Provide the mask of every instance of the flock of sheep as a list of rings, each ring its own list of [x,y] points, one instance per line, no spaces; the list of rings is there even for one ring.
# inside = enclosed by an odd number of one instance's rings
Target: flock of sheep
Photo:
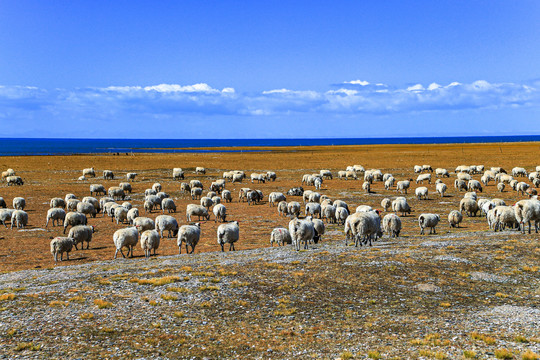
[[[63,226],[64,235],[69,227],[68,236],[59,236],[52,239],[50,249],[55,262],[63,259],[63,253],[69,260],[69,252],[80,245],[88,250],[95,228],[87,222],[99,214],[110,216],[112,221],[129,225],[116,231],[113,236],[116,258],[119,251],[122,256],[133,256],[133,248],[139,243],[147,258],[156,252],[164,235],[176,237],[180,254],[185,246],[186,253],[193,253],[201,237],[201,224],[192,222],[196,216],[200,220],[209,220],[211,207],[215,222],[220,222],[217,232],[217,241],[223,252],[225,244],[229,244],[229,250],[235,250],[234,245],[239,239],[239,221],[227,221],[227,209],[225,205],[233,201],[232,192],[226,189],[227,182],[242,183],[247,177],[244,171],[224,171],[222,178],[211,182],[207,194],[203,196],[204,187],[200,179],[180,183],[180,191],[193,200],[199,200],[199,204],[189,204],[186,208],[186,225],[180,225],[175,217],[169,214],[177,212],[175,201],[162,188],[158,182],[144,192],[144,202],[141,207],[146,213],[160,209],[162,214],[153,219],[141,215],[139,208],[126,201],[138,173],[127,173],[125,182],[107,189],[101,184],[89,185],[90,195],[80,200],[73,194],[51,199],[45,226]],[[296,250],[307,249],[310,242],[317,243],[325,232],[325,222],[344,225],[345,245],[352,240],[356,246],[369,244],[386,234],[391,237],[399,237],[402,227],[401,217],[411,213],[411,207],[404,196],[382,199],[381,205],[385,212],[392,211],[381,218],[381,211],[366,205],[359,205],[353,214],[345,201],[332,199],[318,192],[324,182],[333,179],[331,170],[320,170],[319,173],[303,175],[300,186],[292,188],[286,193],[272,192],[268,195],[268,205],[276,207],[279,214],[290,217],[288,229],[282,227],[273,229],[270,235],[270,244],[286,245],[291,243]],[[455,170],[454,188],[458,191],[466,191],[457,209],[451,210],[448,215],[448,222],[451,227],[458,227],[465,216],[485,215],[490,229],[497,231],[507,227],[520,229],[524,233],[526,224],[530,234],[532,221],[537,233],[540,222],[540,205],[535,188],[540,186],[540,166],[530,173],[519,167],[513,168],[510,176],[502,167],[493,167],[486,171],[482,165],[458,166]],[[338,178],[344,180],[363,178],[362,189],[369,193],[374,181],[383,182],[386,190],[394,190],[405,195],[413,182],[412,178],[398,181],[390,174],[377,169],[366,170],[359,164],[338,172]],[[0,197],[0,221],[6,228],[9,221],[11,227],[24,228],[28,223],[28,215],[24,210],[26,203],[24,197],[13,198],[13,209],[8,209],[5,200]],[[431,183],[435,176],[436,193],[443,198],[448,188],[442,179],[452,176],[448,170],[441,168],[433,169],[429,164],[412,168],[416,176],[415,184]],[[501,199],[488,199],[477,196],[491,182],[497,183],[497,190],[503,192],[507,185],[520,194],[529,197],[509,206]],[[442,217],[438,214],[422,213],[417,217],[421,235],[427,227],[432,234]],[[238,202],[246,202],[250,205],[260,203],[264,197],[261,191],[244,187],[239,190]],[[277,180],[276,172],[269,171],[265,173],[251,173],[251,184]],[[8,186],[25,184],[12,168],[1,174]],[[428,187],[417,186],[414,193],[418,200],[428,200]],[[82,171],[81,181],[96,177],[95,169],[89,168]],[[184,170],[175,167],[172,171],[172,178],[179,181],[185,179]],[[103,170],[103,179],[114,179],[113,171]],[[206,174],[206,168],[196,167],[195,174]],[[287,201],[287,197],[301,197],[303,205],[298,201]],[[315,190],[304,190],[302,186],[312,186]],[[480,181],[473,179],[476,174],[482,174]],[[517,178],[529,179],[532,185]],[[127,247],[127,255],[122,251]]]

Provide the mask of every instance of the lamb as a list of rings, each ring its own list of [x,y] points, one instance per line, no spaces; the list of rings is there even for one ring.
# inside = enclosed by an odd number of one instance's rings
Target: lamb
[[[426,187],[419,187],[415,189],[415,194],[418,200],[425,199],[423,200],[428,200],[428,188]]]
[[[441,182],[436,185],[436,192],[440,194],[441,197],[444,197],[447,190],[447,185]]]
[[[288,214],[292,217],[299,217],[301,210],[301,204],[295,201],[291,201],[293,202],[289,202],[287,206]]]
[[[25,199],[21,197],[15,197],[13,200],[13,208],[17,210],[24,210],[24,209],[26,205]]]
[[[499,192],[503,192],[505,188],[505,184],[501,182],[502,183],[498,183],[497,185],[497,188]]]
[[[63,261],[63,253],[66,253],[67,260],[69,260],[69,252],[72,250],[74,243],[73,239],[69,237],[55,237],[50,243],[51,255],[52,253],[55,263],[58,261],[58,254],[60,254],[60,261]]]
[[[514,167],[512,170],[512,176],[519,177],[527,177],[528,173],[527,172],[524,168],[520,167]]]
[[[114,173],[110,170],[104,170],[103,173],[103,178],[106,179],[113,180],[114,178]]]
[[[383,219],[382,223],[383,229],[383,231],[389,235],[389,237],[399,237],[399,236],[402,226],[401,220],[397,215],[393,214],[387,214]]]
[[[391,206],[391,200],[388,198],[384,198],[381,202],[381,205],[386,213]]]
[[[464,212],[469,216],[476,216],[476,215],[479,210],[478,204],[475,200],[468,198],[464,198],[460,201],[460,205],[459,210]]]
[[[67,200],[67,205],[66,207],[68,211],[75,211],[77,210],[77,206],[81,201],[77,199],[71,199]]]
[[[186,253],[193,253],[195,248],[198,243],[200,239],[201,231],[200,227],[200,223],[196,223],[192,225],[185,225],[181,226],[178,233],[177,244],[179,250],[179,254],[181,254],[181,248],[183,242],[186,248]],[[192,247],[190,252],[188,247]]]
[[[421,230],[420,234],[424,234],[424,229],[426,228],[430,228],[430,233],[428,234],[436,234],[436,232],[435,228],[440,220],[440,216],[437,214],[424,213],[419,216],[419,225]]]
[[[306,212],[306,216],[313,216],[318,215],[319,219],[321,218],[321,207],[319,203],[311,202],[310,202],[306,204],[305,210]]]
[[[271,233],[270,239],[270,243],[272,247],[275,242],[278,246],[283,246],[287,244],[291,244],[292,243],[292,239],[289,230],[279,227],[281,228],[274,228]]]
[[[141,233],[147,230],[155,229],[155,222],[150,218],[137,216],[133,221],[133,226]]]
[[[186,213],[187,221],[191,223],[191,217],[194,216],[198,216],[198,217],[200,221],[202,216],[205,220],[209,220],[210,216],[207,209],[204,207],[200,205],[192,204],[188,204],[186,209]]]
[[[234,243],[239,240],[239,224],[237,220],[232,222],[219,225],[217,232],[217,241],[221,248],[222,252],[224,252],[224,244],[228,243],[230,244],[229,251],[235,251]]]
[[[223,190],[222,195],[222,199],[226,200],[224,201],[227,202],[232,202],[232,193],[228,190]]]
[[[127,173],[126,176],[127,181],[135,181],[135,179],[138,174],[134,172],[129,172],[131,173]]]
[[[49,221],[52,220],[52,224],[54,228],[56,220],[56,226],[60,226],[59,221],[61,220],[63,224],[66,214],[66,212],[61,208],[50,208],[47,213],[47,218],[45,227],[47,228],[48,226]]]
[[[116,219],[116,222],[117,224],[127,222],[127,215],[128,211],[125,207],[121,206],[119,206],[114,209],[114,219]],[[111,221],[113,221],[113,218],[111,218]]]
[[[76,211],[84,214],[92,216],[94,219],[96,216],[97,212],[93,205],[91,203],[83,202],[79,202],[76,207]]]
[[[418,176],[416,180],[416,184],[420,183],[419,182],[423,183],[424,181],[428,181],[429,184],[431,184],[431,174],[427,173],[428,174],[424,174],[418,175]]]
[[[113,198],[116,199],[120,199],[124,200],[125,198],[125,193],[123,189],[119,187],[110,187],[108,190],[108,196]]]
[[[66,207],[66,203],[64,200],[64,199],[56,197],[57,198],[52,198],[50,202],[50,208],[61,208],[65,209]]]
[[[221,222],[225,222],[226,220],[226,207],[222,204],[216,204],[218,205],[214,206],[213,211],[215,218],[215,224],[218,220]]]
[[[316,178],[314,181],[314,183],[315,189],[320,190],[323,182],[323,180],[319,178]]]
[[[406,216],[406,213],[411,213],[411,209],[407,202],[406,198],[402,197],[397,197],[392,203],[392,211],[396,213],[401,212],[401,216]]]
[[[467,185],[468,191],[477,191],[482,192],[482,188],[481,183],[477,180],[469,180]]]
[[[85,225],[87,224],[87,219],[85,215],[81,213],[77,212],[68,212],[66,215],[64,222],[64,229],[63,233],[65,234],[68,226]]]
[[[195,169],[195,173],[200,174],[206,174],[206,169],[203,167],[196,167]]]
[[[514,205],[514,209],[515,217],[519,224],[521,229],[522,233],[525,233],[525,223],[529,225],[528,233],[531,234],[531,221],[535,221],[535,232],[538,233],[538,225],[540,222],[540,201],[531,199],[531,200],[520,201]]]
[[[138,208],[133,208],[129,210],[128,211],[127,216],[127,220],[130,225],[134,225],[134,220],[140,215],[139,212]]]
[[[95,177],[95,171],[93,167],[91,168],[89,168],[83,169],[82,174],[83,176],[88,177]]]
[[[179,228],[178,222],[177,221],[174,217],[167,215],[160,215],[156,217],[155,222],[155,230],[159,232],[161,237],[163,237],[163,231],[166,230],[168,231],[168,237],[175,236],[177,236]]]
[[[192,200],[199,199],[200,199],[203,191],[203,189],[199,187],[192,187],[191,190],[191,194]]]
[[[276,180],[277,176],[275,172],[271,171],[267,171],[266,176],[267,179],[272,181],[274,182]]]
[[[174,212],[175,214],[176,210],[176,205],[173,200],[173,199],[168,198],[164,198],[161,203],[162,211],[163,215],[166,209],[168,212],[169,213]]]
[[[28,215],[25,211],[21,210],[14,210],[11,216],[11,225],[10,229],[12,229],[14,224],[16,224],[16,229],[23,228],[23,230],[28,223]]]
[[[308,242],[314,239],[318,235],[315,230],[313,222],[311,217],[306,217],[308,218],[302,220],[298,219],[294,219],[289,222],[289,232],[291,236],[292,243],[297,251],[299,251],[301,242],[304,242],[304,249],[308,249]]]
[[[87,242],[87,246],[86,249],[89,249],[89,244],[92,238],[94,231],[94,227],[92,226],[78,225],[71,228],[69,232],[68,237],[73,239],[73,244],[78,251],[77,244],[81,244],[83,251],[84,249],[84,242]]]
[[[6,179],[7,185],[10,186],[15,185],[20,186],[24,185],[24,182],[20,176],[8,176]]]
[[[411,179],[408,180],[398,181],[396,187],[396,191],[399,191],[403,193],[407,194],[407,190],[410,186],[410,182],[413,180]]]
[[[132,187],[130,183],[128,182],[123,182],[119,184],[119,187],[126,193],[132,194]]]
[[[152,249],[155,257],[156,251],[159,247],[160,243],[160,237],[159,233],[155,230],[145,230],[141,235],[141,247],[145,254],[145,258],[147,259],[151,256]]]
[[[463,217],[461,212],[457,210],[453,210],[449,213],[448,218],[448,220],[450,227],[460,227],[459,225],[462,221]]]
[[[173,168],[173,175],[172,173],[173,180],[180,180],[185,178],[184,173],[184,171],[180,168]]]
[[[11,221],[12,215],[15,210],[11,209],[0,209],[0,221],[7,229],[7,225],[6,223],[7,221]]]
[[[447,169],[441,168],[437,168],[435,171],[436,177],[450,177],[450,175]]]
[[[134,246],[138,243],[139,233],[137,227],[129,227],[127,228],[123,228],[116,231],[113,236],[113,240],[115,245],[116,250],[115,252],[114,259],[118,258],[117,257],[117,252],[118,254],[119,250],[123,258],[125,258],[122,248],[127,246],[128,250],[127,256],[133,257],[133,250]]]
[[[106,190],[104,186],[100,184],[91,184],[90,187],[90,194],[91,196],[95,194],[98,195],[98,194],[105,195],[107,194]]]

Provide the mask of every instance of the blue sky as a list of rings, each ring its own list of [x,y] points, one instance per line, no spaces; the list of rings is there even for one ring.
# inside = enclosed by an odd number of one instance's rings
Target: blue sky
[[[247,1],[0,1],[0,123],[5,137],[238,138],[355,137],[540,134],[540,25],[540,3],[536,1],[297,1],[293,2]]]

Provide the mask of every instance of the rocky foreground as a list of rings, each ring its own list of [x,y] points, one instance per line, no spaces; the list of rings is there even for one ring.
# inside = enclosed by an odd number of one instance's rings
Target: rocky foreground
[[[513,231],[504,233],[468,232],[439,236],[413,236],[376,242],[372,248],[345,247],[343,241],[325,241],[298,253],[289,248],[266,248],[244,251],[116,260],[0,274],[0,358],[299,358],[420,358],[537,359],[540,352],[540,243],[536,236],[525,236]]]

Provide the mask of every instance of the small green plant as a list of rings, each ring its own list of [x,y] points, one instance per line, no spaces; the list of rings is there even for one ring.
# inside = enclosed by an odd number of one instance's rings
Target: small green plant
[[[89,320],[94,318],[94,315],[91,313],[83,313],[80,315],[81,319]]]
[[[98,306],[99,309],[108,308],[114,307],[112,306],[114,305],[110,302],[100,299],[95,299],[94,302],[94,304]]]
[[[513,359],[513,355],[512,352],[507,349],[496,349],[494,353],[496,358],[501,359]]]
[[[521,335],[518,335],[514,337],[514,341],[520,343],[529,343],[529,340],[525,337]]]
[[[373,359],[381,359],[381,356],[379,352],[377,351],[369,351],[368,354],[368,358]]]
[[[466,350],[463,352],[463,356],[468,359],[472,359],[476,358],[477,355],[475,351],[471,350]]]
[[[539,355],[535,353],[530,350],[529,350],[522,354],[522,360],[536,360],[540,359],[540,355]]]
[[[354,355],[349,351],[343,351],[340,355],[340,359],[343,360],[353,359],[354,357]]]
[[[18,352],[21,351],[25,350],[36,351],[40,350],[40,346],[39,345],[35,345],[31,342],[20,342],[22,343],[18,343],[14,350]]]
[[[162,294],[161,297],[164,300],[170,301],[174,301],[178,300],[178,297],[174,295],[166,294]]]

